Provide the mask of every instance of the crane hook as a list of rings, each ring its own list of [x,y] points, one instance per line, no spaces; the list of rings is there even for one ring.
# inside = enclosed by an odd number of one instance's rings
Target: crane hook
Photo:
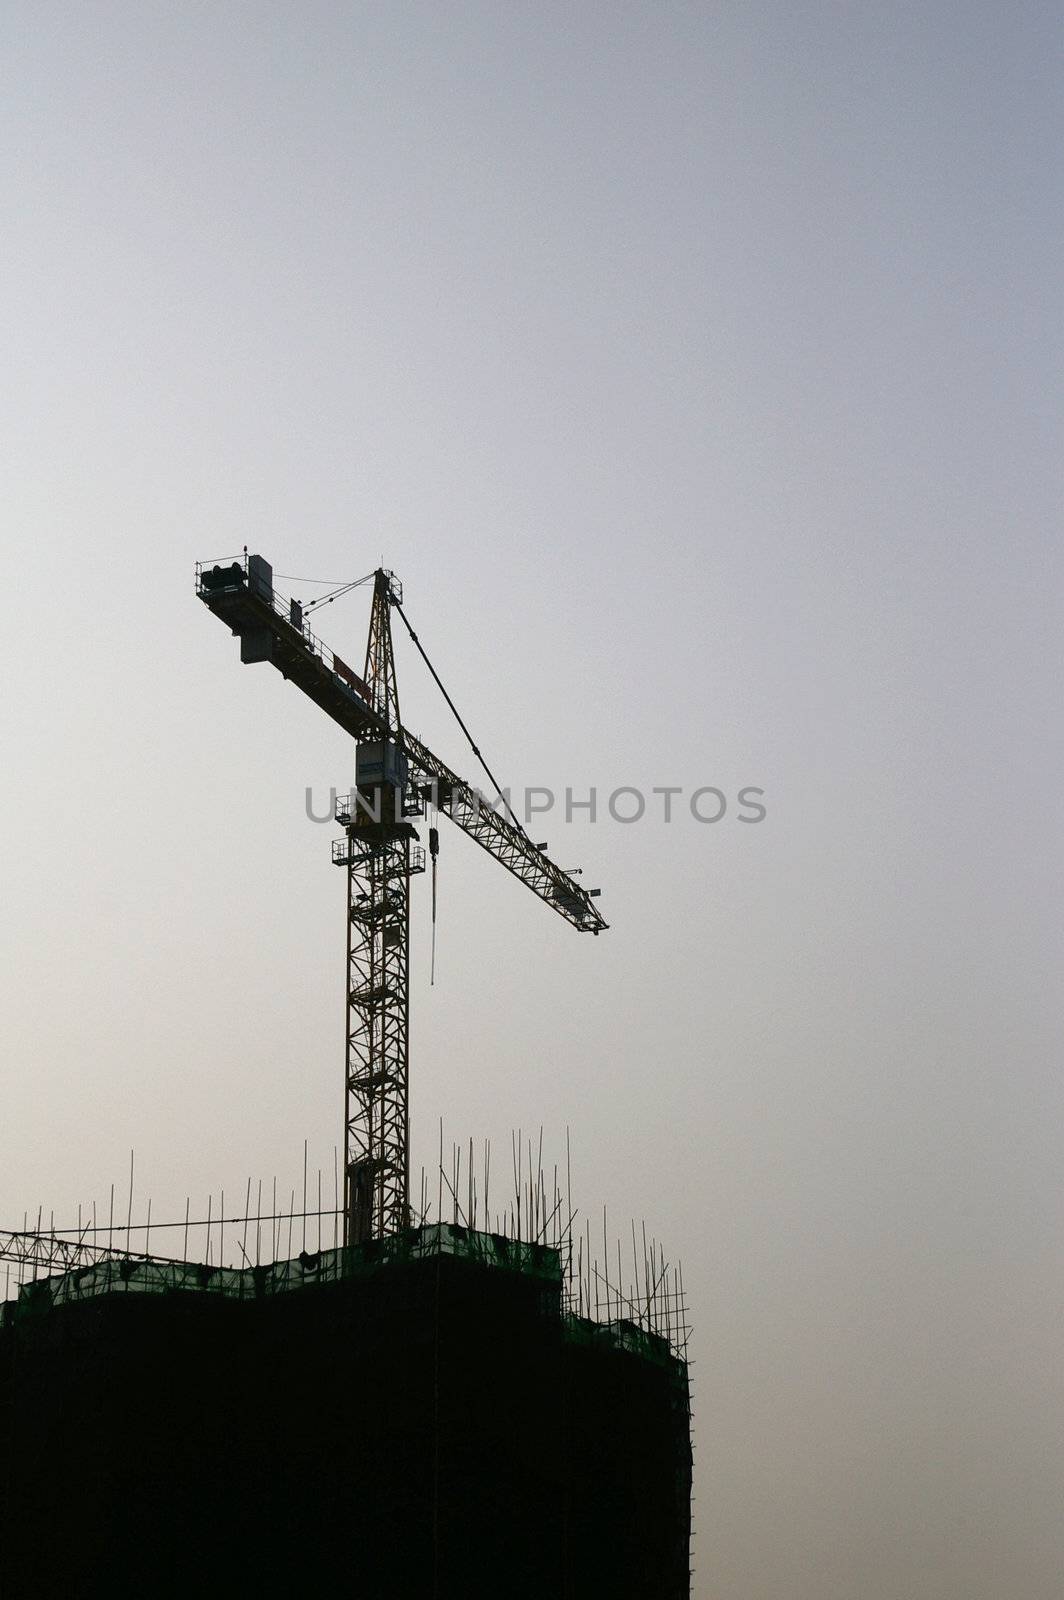
[[[429,827],[429,851],[431,862],[431,918],[432,924],[430,970],[430,986],[434,986],[437,906],[437,865],[439,850],[439,831],[434,825]]]

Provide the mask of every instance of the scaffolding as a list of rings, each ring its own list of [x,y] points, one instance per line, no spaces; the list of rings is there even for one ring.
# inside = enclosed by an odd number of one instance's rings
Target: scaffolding
[[[603,1278],[598,1317],[582,1312],[589,1286],[574,1279],[572,1256],[561,1247],[470,1229],[460,1224],[439,1222],[359,1244],[301,1252],[293,1258],[239,1268],[130,1253],[62,1239],[53,1234],[0,1233],[0,1253],[15,1257],[26,1273],[13,1298],[0,1306],[0,1328],[56,1308],[109,1295],[206,1295],[234,1301],[252,1301],[365,1277],[391,1266],[450,1257],[535,1280],[556,1300],[564,1337],[580,1344],[622,1350],[659,1364],[685,1364],[687,1331],[683,1305],[660,1287],[647,1306],[636,1306]]]

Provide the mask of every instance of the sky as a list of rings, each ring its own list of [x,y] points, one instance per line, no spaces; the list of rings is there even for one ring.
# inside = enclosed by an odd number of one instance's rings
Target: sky
[[[548,1165],[571,1139],[576,1204],[646,1224],[683,1267],[693,1326],[696,1600],[1059,1600],[1064,1559],[1060,834],[1062,43],[1058,6],[864,0],[305,3],[0,5],[0,201],[3,207],[0,443],[8,599],[1,636],[0,1223],[123,1198],[135,1149],[135,1211],[170,1217],[276,1176],[285,1205],[308,1160],[329,1177],[342,1125],[344,885],[305,798],[351,782],[345,735],[266,666],[240,667],[236,644],[194,598],[195,561],[259,550],[281,575],[338,582],[391,567],[428,653],[502,782],[560,796],[532,833],[601,892],[608,934],[579,936],[452,827],[441,839],[436,985],[429,987],[427,885],[413,893],[412,1114],[415,1167],[433,1164],[439,1129],[508,1150],[512,1127],[543,1138]],[[423,667],[398,641],[403,718],[461,772],[472,759]],[[319,634],[358,665],[368,612],[365,589],[318,612]],[[607,802],[622,787],[648,798],[638,822],[614,821]],[[713,787],[728,801],[719,822],[697,820],[689,799]],[[762,789],[763,821],[741,821],[742,788]],[[565,819],[564,789],[600,805]],[[665,822],[660,786],[681,790]]]

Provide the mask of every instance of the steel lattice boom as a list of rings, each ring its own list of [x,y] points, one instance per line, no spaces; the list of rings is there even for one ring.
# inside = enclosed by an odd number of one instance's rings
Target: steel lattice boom
[[[608,926],[594,903],[594,897],[536,847],[520,827],[506,817],[475,788],[460,778],[409,731],[404,730],[401,741],[424,799],[432,801],[464,831],[569,922],[582,931],[601,932]]]

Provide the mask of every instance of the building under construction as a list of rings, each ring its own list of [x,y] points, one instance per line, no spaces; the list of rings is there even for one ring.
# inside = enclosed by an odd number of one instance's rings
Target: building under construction
[[[355,739],[356,784],[336,809],[343,835],[333,853],[347,875],[346,1117],[343,1174],[331,1245],[311,1250],[285,1251],[276,1215],[266,1256],[237,1268],[208,1228],[202,1262],[188,1259],[188,1221],[180,1257],[123,1248],[99,1227],[0,1234],[0,1256],[15,1264],[17,1296],[4,1304],[0,1332],[0,1594],[6,1597],[190,1594],[194,1585],[252,1595],[289,1595],[312,1584],[364,1600],[546,1596],[679,1600],[689,1594],[691,1468],[686,1316],[680,1276],[632,1236],[634,1281],[624,1292],[604,1238],[601,1265],[556,1188],[549,1205],[541,1175],[507,1215],[453,1200],[452,1221],[412,1203],[409,1137],[409,884],[426,865],[416,823],[425,817],[433,870],[441,815],[454,822],[578,931],[604,931],[596,894],[553,863],[513,814],[460,778],[407,729],[400,718],[389,617],[396,610],[428,665],[391,573],[371,573],[373,606],[363,674],[357,674],[311,634],[302,604],[277,598],[269,564],[249,556],[197,569],[197,595],[240,639],[242,661],[269,661]]]
[[[0,1556],[4,1596],[187,1594],[198,1584],[250,1595],[332,1592],[378,1600],[423,1596],[606,1596],[677,1600],[688,1593],[689,1435],[686,1367],[664,1338],[623,1317],[600,1321],[566,1312],[559,1251],[439,1223],[395,1236],[241,1271],[118,1256],[28,1283],[5,1311],[0,1340]]]

